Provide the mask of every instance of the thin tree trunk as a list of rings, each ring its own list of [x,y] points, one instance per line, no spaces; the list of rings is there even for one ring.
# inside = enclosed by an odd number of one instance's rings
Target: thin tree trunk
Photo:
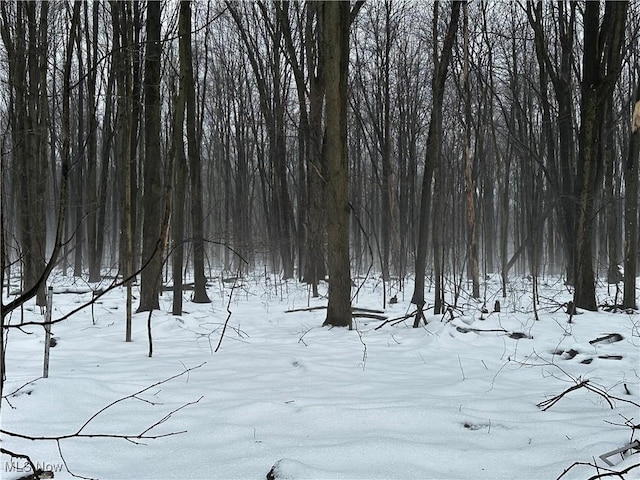
[[[180,38],[183,43],[182,47],[181,64],[184,57],[184,69],[187,137],[188,149],[188,159],[190,174],[191,200],[191,215],[193,240],[194,295],[193,303],[210,303],[206,288],[206,278],[204,270],[205,257],[204,246],[204,227],[202,180],[202,168],[200,154],[200,147],[197,137],[197,110],[195,94],[195,81],[193,71],[193,63],[191,41],[191,1],[183,1],[181,5],[182,19],[186,24],[184,28],[184,33]]]
[[[437,1],[434,5],[433,35],[434,41],[434,75],[432,81],[432,95],[433,101],[427,141],[420,205],[418,241],[415,265],[415,273],[416,277],[412,301],[418,308],[413,327],[418,327],[421,320],[424,319],[423,310],[425,303],[424,294],[427,252],[429,229],[431,194],[431,184],[434,173],[440,164],[442,121],[442,111],[445,83],[455,40],[460,11],[460,1],[452,4],[451,15],[441,53],[437,55],[437,44],[438,10],[439,6]],[[442,261],[441,232],[438,224],[433,232],[434,266],[438,271]],[[441,292],[436,289],[435,298],[435,312],[439,313],[441,305]],[[441,288],[440,279],[436,277],[437,287]],[[441,181],[436,177],[435,182]],[[440,211],[440,203],[437,210]]]
[[[465,126],[465,176],[466,198],[466,218],[468,239],[467,240],[468,273],[472,283],[472,298],[480,298],[479,283],[479,266],[476,215],[475,184],[473,174],[474,153],[472,150],[472,127],[471,94],[469,64],[469,41],[468,18],[468,3],[466,0],[463,4],[464,55],[464,70],[463,74],[464,78]]]

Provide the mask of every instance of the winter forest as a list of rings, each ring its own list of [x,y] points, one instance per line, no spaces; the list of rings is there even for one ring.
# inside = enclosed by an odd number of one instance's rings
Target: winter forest
[[[354,443],[367,452],[367,470],[346,459],[332,470],[325,460],[340,453],[329,431],[346,421],[324,410],[336,397],[351,404],[363,401],[355,392],[342,396],[331,375],[321,352],[310,354],[313,341],[338,360],[355,354],[359,381],[341,370],[337,377],[386,404],[371,392],[418,388],[411,381],[387,384],[400,368],[407,376],[420,375],[434,349],[454,356],[435,370],[452,391],[439,397],[438,418],[455,418],[459,395],[485,400],[467,380],[490,381],[537,367],[496,397],[512,411],[524,408],[509,396],[525,382],[531,395],[552,394],[545,369],[558,368],[566,380],[556,401],[578,389],[596,418],[611,405],[618,430],[599,445],[575,406],[559,416],[595,442],[551,461],[540,477],[534,465],[507,464],[504,478],[599,478],[615,471],[621,479],[640,466],[630,453],[638,450],[640,318],[639,314],[640,1],[445,1],[399,0],[345,1],[54,1],[0,1],[1,315],[0,368],[2,471],[24,479],[46,478],[59,460],[64,466],[55,478],[73,478],[79,473],[106,478],[438,478],[500,478],[494,464],[477,473],[482,447],[462,466],[425,465],[392,442],[369,445],[368,432],[353,426]],[[199,427],[186,413],[201,407],[198,385],[171,391],[165,418],[155,423],[144,410],[158,405],[141,394],[199,374],[239,396],[210,405],[234,415],[237,398],[255,398],[252,448],[269,443],[255,437],[269,415],[290,419],[290,413],[265,404],[249,383],[280,392],[294,388],[268,368],[280,347],[283,372],[308,370],[309,385],[298,393],[314,392],[310,416],[326,416],[328,426],[314,425],[328,452],[285,456],[274,451],[246,453],[254,463],[214,456],[220,471],[157,463],[157,471],[88,461],[119,440],[130,440],[113,452],[126,464],[130,442],[150,441],[162,459],[175,454],[174,435]],[[122,382],[112,393],[96,389],[96,402],[48,429],[34,416],[72,391],[95,388],[71,374],[40,380],[43,348],[46,362],[69,349],[59,364],[73,371],[79,359],[111,349],[123,357],[86,382]],[[135,342],[139,353],[157,360],[144,378],[121,376],[140,360],[127,345]],[[472,338],[487,343],[478,370],[462,362]],[[400,424],[425,409],[394,396]],[[392,450],[403,458],[404,467],[375,467],[376,456]],[[626,445],[619,468],[594,458]],[[213,378],[217,357],[240,379]],[[547,343],[509,354],[504,343],[535,341]],[[203,444],[222,452],[225,443],[209,430]],[[464,433],[486,429],[483,421],[463,420]],[[385,434],[404,439],[415,434],[389,425]],[[558,367],[555,359],[572,360],[586,359],[572,370]],[[143,402],[123,417],[117,406],[132,400]],[[417,365],[392,367],[410,353],[417,355]],[[156,434],[164,420],[188,422]],[[395,346],[402,355],[383,354],[382,345]],[[533,457],[538,467],[549,458],[546,450]],[[109,426],[133,423],[136,434]],[[290,337],[304,353],[288,353]],[[528,441],[547,435],[538,425]],[[283,449],[288,437],[282,431],[275,436]],[[584,339],[571,330],[582,321]],[[357,424],[380,421],[374,414]],[[245,448],[231,434],[229,444]],[[452,430],[444,437],[462,442]],[[94,444],[74,444],[88,436]]]

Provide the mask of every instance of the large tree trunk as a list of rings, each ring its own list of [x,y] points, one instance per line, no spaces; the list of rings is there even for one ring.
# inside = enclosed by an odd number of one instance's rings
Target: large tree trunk
[[[349,53],[350,2],[337,2],[327,1],[323,3],[324,15],[326,94],[326,141],[324,152],[327,164],[328,248],[329,282],[327,316],[323,325],[351,327],[351,286],[349,244],[348,164],[347,151],[347,88]]]
[[[595,275],[593,267],[593,229],[597,194],[603,171],[603,159],[598,148],[605,118],[603,106],[612,99],[613,89],[621,68],[621,50],[625,36],[625,27],[628,3],[624,2],[607,2],[601,27],[600,22],[600,2],[586,2],[584,18],[584,39],[583,73],[581,107],[581,121],[579,137],[579,149],[577,184],[579,198],[576,235],[576,280],[573,304],[577,307],[593,311],[597,310],[595,291]]]
[[[163,194],[161,173],[162,169],[160,142],[161,119],[160,114],[160,88],[161,54],[162,45],[160,41],[160,33],[161,25],[160,14],[161,6],[160,2],[148,2],[147,7],[147,37],[145,57],[145,77],[144,81],[145,99],[145,142],[144,175],[143,181],[144,187],[144,216],[142,244],[142,264],[139,312],[154,310],[159,308],[159,293],[161,284],[162,266],[162,259],[160,230],[162,219]]]

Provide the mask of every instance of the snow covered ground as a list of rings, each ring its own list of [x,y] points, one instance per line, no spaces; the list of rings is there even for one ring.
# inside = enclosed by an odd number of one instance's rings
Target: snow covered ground
[[[561,305],[572,297],[558,279],[548,279],[540,285],[539,322],[534,317],[530,281],[513,278],[507,298],[502,299],[497,278],[486,285],[486,304],[491,312],[496,298],[502,302],[501,313],[481,314],[482,304],[463,298],[453,316],[428,316],[429,325],[413,330],[410,321],[383,325],[381,320],[357,318],[355,330],[321,328],[324,310],[285,312],[289,310],[326,305],[326,298],[310,299],[307,286],[294,282],[277,284],[258,275],[235,284],[213,279],[209,291],[214,303],[202,306],[186,302],[182,317],[171,316],[171,293],[161,296],[161,311],[153,313],[153,358],[148,358],[147,313],[134,315],[133,343],[124,343],[125,292],[120,287],[52,329],[57,343],[51,350],[49,379],[42,379],[44,328],[34,325],[10,332],[7,357],[8,374],[1,411],[1,429],[31,436],[56,437],[79,433],[98,436],[37,441],[2,435],[2,448],[29,454],[34,462],[55,471],[57,480],[79,476],[104,479],[265,479],[268,472],[281,479],[554,479],[577,461],[621,471],[640,463],[640,453],[611,456],[611,468],[598,457],[640,438],[629,425],[640,425],[640,314],[634,313],[580,312],[571,322]],[[59,276],[54,280],[54,320],[92,299],[87,286]],[[381,309],[384,289],[379,278],[366,280],[355,301],[358,307]],[[410,281],[402,293],[396,284],[387,285],[389,296],[398,293],[398,303],[385,308],[387,318],[400,317],[412,310]],[[29,473],[24,461],[2,456],[0,478],[14,479]],[[42,319],[33,303],[11,316],[11,324]],[[588,478],[606,470],[578,464],[561,478]],[[103,435],[140,435],[170,435],[133,442]],[[599,303],[613,302],[605,286],[599,286]],[[573,387],[578,387],[544,410],[545,402]],[[219,350],[214,354],[227,319],[228,324]],[[638,478],[640,467],[627,473],[627,478]],[[83,426],[92,416],[122,398]]]

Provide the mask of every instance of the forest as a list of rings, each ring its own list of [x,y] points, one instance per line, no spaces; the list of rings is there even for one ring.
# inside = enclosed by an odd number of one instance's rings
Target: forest
[[[594,280],[625,281],[619,304],[634,308],[638,250],[638,6],[636,2],[355,2],[347,14],[350,31],[340,47],[345,53],[345,100],[343,178],[332,178],[328,133],[332,128],[328,59],[332,36],[327,34],[321,2],[95,2],[1,2],[2,42],[2,279],[19,270],[25,292],[38,283],[38,304],[44,303],[43,273],[49,266],[94,283],[106,275],[141,281],[140,312],[156,308],[161,285],[170,282],[177,291],[193,281],[194,302],[206,302],[205,281],[215,271],[245,272],[263,268],[285,279],[297,278],[314,285],[331,273],[331,224],[347,208],[340,235],[347,235],[346,255],[353,276],[379,271],[385,281],[410,275],[435,283],[434,312],[443,308],[445,288],[469,283],[476,298],[481,277],[496,272],[506,281],[510,271],[537,277],[542,273],[561,274],[575,290],[575,306],[595,311]],[[333,184],[348,181],[348,197],[333,205]],[[417,284],[413,303],[425,306],[424,285]]]
[[[118,315],[126,324],[126,342],[138,331],[131,318],[148,311],[149,358],[152,354],[151,312],[168,311],[177,319],[216,302],[216,282],[232,285],[227,312],[237,285],[259,276],[284,297],[304,285],[310,299],[328,300],[318,324],[358,329],[356,318],[380,315],[406,295],[410,307],[402,318],[418,329],[436,316],[455,318],[463,298],[479,302],[485,315],[488,298],[513,306],[513,284],[527,282],[536,321],[553,277],[569,296],[560,307],[570,315],[602,311],[626,312],[633,319],[638,307],[640,107],[640,1],[438,1],[416,0],[335,1],[55,0],[51,1],[0,1],[0,185],[0,287],[1,291],[0,397],[8,377],[9,333],[24,328],[14,320],[35,302],[43,314],[50,309],[47,287],[63,278],[66,285],[84,285],[92,295],[56,320],[29,319],[26,325],[56,327],[82,309],[95,306],[122,288],[125,292]],[[380,282],[381,310],[356,313],[355,303],[372,282]],[[163,292],[172,292],[169,306]]]

